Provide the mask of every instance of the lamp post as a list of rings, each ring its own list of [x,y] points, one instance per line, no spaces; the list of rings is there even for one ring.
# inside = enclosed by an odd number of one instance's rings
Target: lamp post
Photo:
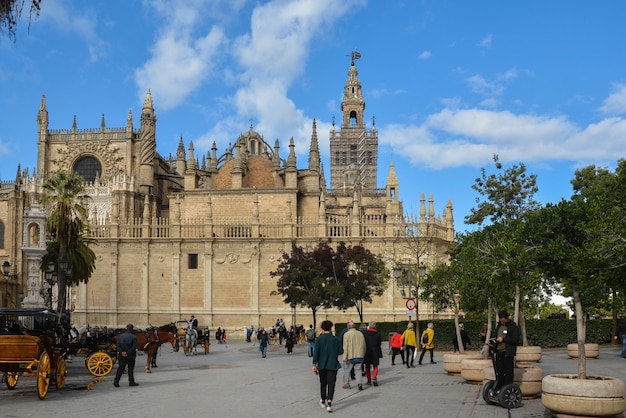
[[[4,279],[5,287],[4,286],[3,301],[3,306],[7,307],[8,306],[8,302],[7,295],[8,291],[7,284],[10,277],[10,271],[11,265],[8,260],[3,262],[2,267],[2,271]]]
[[[58,266],[59,264],[58,278],[60,279],[62,274],[63,282],[62,280],[63,285],[63,289],[58,289],[59,291],[58,298],[62,297],[65,298],[67,297],[68,280],[71,276],[72,270],[70,265],[65,255],[64,255],[59,259]],[[67,299],[65,299],[63,305],[65,310],[69,309],[68,308],[67,303]],[[61,290],[63,290],[63,295],[61,295]],[[63,311],[58,313],[63,314]]]
[[[417,330],[417,320],[418,320],[416,312],[417,302],[416,298],[417,294],[417,287],[413,290],[413,281],[409,275],[408,265],[404,264],[398,264],[394,267],[393,272],[394,278],[401,287],[400,292],[402,298],[406,300],[405,304],[407,309],[408,322],[411,322],[412,317],[415,316],[415,330]],[[406,288],[408,285],[408,293]]]
[[[2,265],[2,275],[4,278],[4,294],[2,298],[4,302],[4,306],[9,306],[9,280],[12,278],[16,278],[18,274],[11,272],[11,263],[9,263],[7,259]]]
[[[52,297],[53,291],[53,287],[57,281],[57,275],[54,269],[54,263],[48,263],[48,267],[45,273],[45,279],[48,285],[46,301],[48,306],[51,311],[53,307],[52,305],[53,301]]]

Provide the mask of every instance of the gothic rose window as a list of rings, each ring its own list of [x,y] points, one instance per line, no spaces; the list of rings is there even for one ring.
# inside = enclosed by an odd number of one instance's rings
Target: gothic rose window
[[[102,173],[101,163],[95,158],[91,156],[83,156],[75,163],[74,171],[84,179],[86,183],[92,183],[96,180],[96,176],[100,177]]]

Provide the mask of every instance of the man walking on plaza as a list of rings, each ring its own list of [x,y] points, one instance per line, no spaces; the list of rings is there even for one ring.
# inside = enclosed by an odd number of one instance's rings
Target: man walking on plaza
[[[309,357],[313,357],[314,345],[315,347],[316,332],[312,325],[311,324],[305,333],[305,335],[307,340],[308,354]]]
[[[337,357],[343,353],[343,349],[338,339],[332,333],[333,322],[325,319],[321,324],[322,332],[315,342],[314,354],[312,362],[312,371],[319,376],[320,386],[320,406],[329,412],[333,412],[332,404],[335,388],[337,373],[341,366]]]
[[[129,386],[138,386],[134,379],[134,370],[136,355],[137,339],[133,331],[135,327],[131,324],[127,324],[125,333],[120,334],[116,342],[116,346],[118,361],[118,367],[114,382],[114,387],[119,387],[119,382],[125,368],[128,366],[128,370]]]
[[[349,389],[351,373],[354,369],[356,365],[360,366],[364,359],[366,351],[366,344],[365,337],[362,332],[358,331],[353,321],[350,321],[348,325],[348,330],[343,337],[343,359],[345,367],[343,377],[344,382],[343,389]],[[358,389],[363,390],[362,381],[362,373],[356,373],[358,376]]]

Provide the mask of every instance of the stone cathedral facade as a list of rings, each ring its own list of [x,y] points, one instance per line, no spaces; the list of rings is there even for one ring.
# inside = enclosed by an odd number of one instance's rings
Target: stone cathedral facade
[[[48,286],[38,268],[45,247],[46,208],[39,205],[45,179],[57,170],[77,171],[86,181],[86,191],[91,197],[88,210],[92,235],[96,240],[96,269],[89,282],[72,288],[69,299],[74,324],[121,326],[127,323],[159,325],[196,315],[202,325],[236,331],[252,324],[267,326],[284,317],[287,323],[308,324],[311,320],[310,309],[297,307],[295,312],[273,293],[277,281],[269,275],[276,269],[283,252],[290,251],[292,243],[313,249],[321,240],[364,246],[383,257],[391,272],[396,263],[422,263],[430,266],[445,260],[445,250],[454,238],[452,203],[448,201],[442,214],[435,214],[432,193],[427,202],[422,192],[420,214],[405,215],[400,199],[400,183],[392,165],[386,169],[385,188],[377,188],[378,135],[374,121],[369,129],[364,121],[365,104],[356,66],[352,61],[345,84],[340,127],[333,125],[330,134],[330,189],[327,185],[318,142],[316,122],[312,123],[307,162],[297,161],[293,139],[269,143],[251,126],[234,140],[225,153],[218,155],[215,142],[208,153],[197,154],[191,141],[185,145],[182,137],[174,155],[164,157],[157,152],[158,122],[150,91],[146,95],[138,120],[129,110],[125,127],[107,127],[103,114],[100,127],[79,130],[75,119],[71,129],[49,130],[48,106],[44,95],[37,114],[37,173],[18,168],[15,181],[2,182],[0,189],[0,260],[12,263],[4,304],[10,306],[42,306]],[[406,319],[407,312],[396,283],[391,279],[386,293],[364,308],[366,320],[388,321]],[[318,311],[318,318],[339,321],[358,316],[355,311]],[[411,239],[428,240],[426,251],[416,255],[406,243]],[[420,320],[434,313],[428,303],[421,303]]]

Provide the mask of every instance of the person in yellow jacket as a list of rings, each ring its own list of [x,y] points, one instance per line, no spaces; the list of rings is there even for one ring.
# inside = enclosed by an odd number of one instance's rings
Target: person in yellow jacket
[[[420,338],[420,342],[422,350],[418,364],[421,366],[424,355],[426,351],[430,351],[430,364],[437,364],[434,360],[434,339],[435,335],[434,330],[434,325],[431,321],[426,328],[422,333]]]
[[[407,368],[414,367],[415,352],[417,344],[416,336],[413,327],[413,323],[409,322],[406,329],[402,335],[402,342],[406,352],[406,364]]]

